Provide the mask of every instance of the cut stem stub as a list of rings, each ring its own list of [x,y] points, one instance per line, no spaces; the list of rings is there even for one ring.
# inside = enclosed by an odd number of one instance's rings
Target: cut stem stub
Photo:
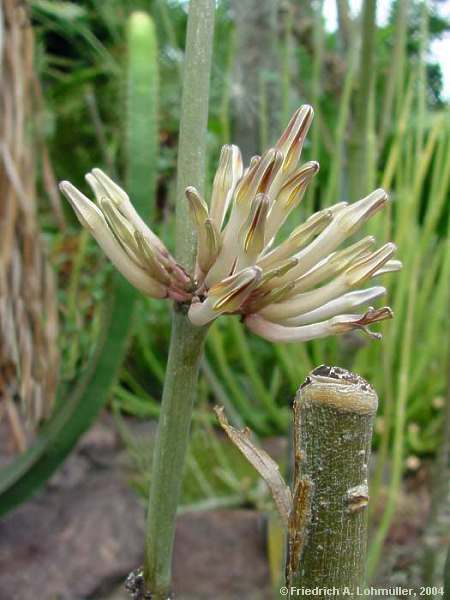
[[[357,588],[363,584],[366,553],[368,486],[368,463],[371,445],[373,422],[378,402],[376,393],[366,381],[357,375],[341,368],[322,366],[313,371],[299,390],[294,405],[295,489],[289,529],[289,553],[286,570],[287,584],[296,588],[336,588],[348,598],[357,597]]]

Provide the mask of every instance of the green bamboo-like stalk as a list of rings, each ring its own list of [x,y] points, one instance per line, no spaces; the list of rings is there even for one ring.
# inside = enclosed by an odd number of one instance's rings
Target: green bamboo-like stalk
[[[376,24],[376,0],[364,0],[362,11],[361,44],[361,51],[359,68],[358,83],[355,106],[355,116],[352,126],[352,132],[349,144],[349,177],[350,198],[354,200],[360,197],[368,191],[367,187],[368,155],[369,115],[370,97],[373,92],[374,74],[374,55]]]
[[[345,150],[343,141],[345,138],[345,134],[349,119],[352,95],[356,73],[357,43],[352,43],[348,49],[346,58],[347,68],[338,109],[338,113],[335,138],[335,145],[330,174],[327,183],[324,206],[330,205],[338,199],[347,199],[346,186],[342,174],[344,170],[344,158]]]
[[[287,3],[285,9],[286,12],[283,25],[284,25],[284,36],[282,41],[281,56],[281,78],[282,100],[282,123],[287,123],[289,119],[290,115],[291,69],[291,60],[293,52],[292,35],[293,19],[291,3]]]
[[[339,30],[339,39],[341,47],[342,52],[345,54],[348,50],[350,48],[352,35],[352,24],[348,2],[348,0],[337,0],[337,10]]]
[[[386,135],[393,121],[393,114],[394,108],[402,105],[402,100],[404,92],[404,70],[406,50],[407,17],[409,4],[409,0],[399,0],[397,8],[397,12],[393,52],[393,58],[390,64],[389,72],[386,80],[381,115],[378,144],[379,150],[383,148]]]
[[[427,91],[426,86],[426,69],[427,67],[426,56],[429,40],[429,23],[428,4],[427,0],[423,0],[421,5],[420,26],[420,58],[418,62],[418,70],[417,81],[418,85],[417,104],[417,125],[416,148],[416,156],[419,161],[425,134],[426,100]]]
[[[193,326],[187,318],[185,306],[175,306],[173,318],[171,339],[157,436],[155,444],[145,543],[144,573],[145,585],[153,600],[167,600],[170,596],[172,555],[175,529],[176,512],[181,486],[183,469],[188,443],[194,396],[206,329]],[[191,0],[189,5],[179,141],[176,213],[176,258],[191,273],[195,260],[196,240],[187,209],[184,191],[188,185],[195,185],[201,192],[204,184],[210,74],[214,20],[214,0]]]

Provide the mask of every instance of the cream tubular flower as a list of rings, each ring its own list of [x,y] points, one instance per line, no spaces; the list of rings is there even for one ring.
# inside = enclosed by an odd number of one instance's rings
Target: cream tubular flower
[[[164,244],[138,215],[125,191],[98,168],[85,176],[96,197],[96,205],[69,183],[64,181],[59,186],[72,205],[80,221],[92,234],[110,259],[130,282],[145,294],[159,298],[168,297],[186,305],[190,321],[197,326],[207,325],[222,314],[240,314],[250,330],[269,340],[295,342],[344,333],[356,329],[377,337],[368,330],[369,325],[392,317],[391,309],[385,307],[355,314],[355,309],[368,304],[386,293],[384,286],[362,287],[370,280],[401,269],[401,262],[393,258],[396,248],[389,242],[374,250],[377,241],[370,235],[356,241],[353,236],[374,215],[388,205],[387,193],[380,188],[354,203],[341,202],[317,212],[296,226],[286,239],[278,240],[280,229],[295,213],[319,167],[316,161],[299,164],[302,149],[313,118],[313,108],[305,105],[298,109],[276,144],[262,155],[253,157],[244,170],[240,150],[234,145],[222,147],[209,205],[194,187],[187,187],[186,193],[191,219],[197,233],[197,253],[194,273],[191,277],[177,263]]]
[[[389,308],[371,309],[360,315],[353,314],[354,308],[364,305],[385,294],[386,290],[383,286],[355,289],[371,279],[401,269],[401,262],[392,258],[396,249],[394,244],[388,243],[374,251],[376,240],[370,235],[343,247],[368,220],[387,205],[388,197],[384,190],[379,189],[354,203],[342,202],[316,213],[295,228],[288,238],[277,243],[277,234],[288,217],[295,212],[319,166],[314,160],[298,166],[305,138],[313,117],[312,107],[303,106],[295,113],[278,142],[263,155],[254,157],[243,172],[239,152],[233,145],[224,147],[214,181],[211,208],[197,198],[194,202],[199,206],[192,218],[198,229],[197,273],[196,290],[188,315],[193,323],[202,325],[222,314],[241,314],[251,330],[270,340],[298,341],[342,333],[354,329],[367,330],[368,325],[393,316]],[[208,238],[205,227],[210,221],[215,225],[214,233]],[[189,188],[186,192],[191,205],[193,191]]]

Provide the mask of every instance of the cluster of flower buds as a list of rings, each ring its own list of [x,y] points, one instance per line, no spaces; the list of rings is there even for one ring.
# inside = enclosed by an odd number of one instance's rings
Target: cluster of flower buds
[[[367,326],[393,316],[388,306],[376,310],[370,307],[360,315],[353,310],[385,294],[385,287],[378,286],[354,290],[371,279],[401,268],[401,262],[392,259],[395,249],[394,244],[388,243],[374,251],[375,238],[369,236],[340,248],[368,219],[388,203],[384,190],[377,190],[353,204],[342,202],[314,214],[293,230],[287,239],[277,242],[277,234],[289,215],[300,203],[310,182],[319,169],[318,163],[312,161],[298,166],[303,144],[313,117],[313,109],[303,105],[294,115],[277,143],[262,156],[253,157],[248,168],[244,170],[239,149],[231,144],[223,147],[213,185],[210,207],[194,187],[187,188],[186,194],[198,239],[195,272],[191,278],[175,260],[161,241],[141,220],[125,192],[97,168],[85,177],[93,190],[98,204],[93,203],[68,182],[61,183],[61,188],[70,201],[81,223],[89,229],[110,259],[131,283],[146,294],[158,298],[167,297],[190,304],[188,314],[192,323],[199,326],[206,325],[222,314],[241,314],[249,329],[270,341],[303,341],[358,329],[377,337]]]

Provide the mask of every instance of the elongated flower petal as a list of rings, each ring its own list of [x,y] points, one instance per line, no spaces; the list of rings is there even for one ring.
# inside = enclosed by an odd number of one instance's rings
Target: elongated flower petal
[[[299,264],[296,269],[289,273],[289,277],[299,277],[308,271],[325,257],[332,252],[346,239],[355,233],[355,231],[365,223],[368,218],[385,206],[388,200],[386,193],[382,190],[377,190],[365,198],[340,210],[326,229],[305,248],[298,253]]]
[[[206,273],[214,262],[220,252],[222,243],[220,235],[214,223],[209,219],[207,219],[204,224],[205,236],[204,249],[203,253],[199,253],[199,257],[198,259],[199,265],[203,273]]]
[[[134,263],[117,240],[108,226],[105,218],[100,210],[85,196],[71,184],[66,181],[60,183],[61,190],[71,203],[80,221],[91,233],[111,261],[126,278],[130,283],[145,294],[157,298],[162,298],[167,296],[167,287],[152,278],[141,268]]]
[[[239,232],[238,239],[238,254],[236,266],[236,270],[240,270],[249,266],[255,263],[258,256],[264,248],[265,230],[267,216],[270,204],[270,198],[265,194],[260,193],[254,198],[248,218],[242,226]]]
[[[251,331],[272,342],[302,342],[329,336],[342,334],[358,328],[371,337],[379,339],[381,335],[372,332],[367,328],[370,324],[378,322],[382,320],[392,318],[393,314],[390,308],[384,307],[380,309],[369,309],[364,315],[343,315],[324,321],[312,324],[295,327],[289,327],[275,323],[265,319],[258,314],[248,316],[245,320],[246,325]]]
[[[250,206],[253,197],[259,193],[267,193],[274,178],[278,172],[283,162],[283,156],[281,152],[275,148],[271,148],[258,160],[254,162],[254,166],[250,168],[248,172],[241,180],[236,188],[234,203],[238,207],[244,205]]]
[[[105,198],[100,199],[100,207],[110,228],[119,242],[130,257],[130,258],[135,259],[138,249],[136,240],[134,234],[134,229],[114,206],[112,202]]]
[[[402,262],[399,260],[389,260],[384,264],[382,268],[378,269],[374,274],[373,277],[377,277],[388,273],[396,272],[402,269]]]
[[[314,112],[311,106],[304,105],[295,112],[286,129],[275,146],[280,149],[285,158],[283,163],[282,170],[284,174],[289,174],[294,170],[300,157],[304,141],[313,120]]]
[[[144,269],[149,272],[150,276],[165,285],[170,285],[171,281],[171,278],[168,272],[158,259],[158,257],[154,249],[151,244],[150,240],[146,239],[140,231],[135,231],[134,236],[137,247],[137,253],[140,259],[141,264]]]
[[[265,318],[275,321],[292,317],[313,310],[345,293],[353,287],[362,283],[368,279],[384,264],[388,261],[396,249],[394,244],[386,244],[375,252],[371,253],[368,257],[360,260],[335,279],[331,280],[328,284],[310,291],[298,294],[288,299],[269,306],[261,311]],[[286,275],[288,276],[297,268],[295,267]]]
[[[368,236],[346,248],[331,254],[320,262],[317,266],[312,269],[295,281],[295,285],[291,294],[297,294],[312,288],[325,280],[335,276],[341,272],[348,268],[360,258],[369,254],[368,250],[375,242],[374,236]]]
[[[203,302],[193,303],[190,308],[188,314],[192,323],[196,325],[204,325],[211,321],[223,313],[233,313],[239,310],[241,306],[257,285],[261,277],[261,269],[255,267],[251,267],[241,271],[234,275],[225,279],[209,289],[207,297]]]
[[[186,188],[185,193],[188,200],[188,204],[192,218],[197,228],[201,228],[205,220],[209,218],[209,213],[208,206],[195,187],[191,186]]]
[[[381,286],[376,286],[364,290],[352,291],[319,307],[315,310],[282,320],[279,323],[290,327],[310,324],[322,321],[338,315],[346,313],[362,305],[367,304],[377,298],[386,294],[386,289]]]
[[[115,205],[126,219],[139,231],[146,237],[151,239],[152,243],[161,253],[168,255],[167,249],[163,243],[145,223],[139,215],[134,207],[125,191],[119,186],[100,169],[94,168],[90,174],[86,175],[86,180],[92,188],[97,200],[102,197],[109,198]]]
[[[328,336],[332,333],[330,321],[326,321],[309,325],[297,327],[289,327],[278,324],[266,319],[258,314],[246,316],[245,324],[250,331],[271,342],[303,342]]]
[[[265,253],[258,259],[257,263],[261,268],[266,269],[272,268],[278,263],[283,261],[297,253],[310,242],[313,237],[319,233],[329,224],[333,217],[332,211],[322,211],[313,215],[304,223],[297,227],[286,240],[271,250]]]
[[[289,295],[295,283],[290,282],[280,287],[268,291],[264,290],[264,286],[260,289],[258,285],[255,291],[254,291],[243,305],[243,314],[250,314],[260,312],[267,306],[277,303],[285,299],[285,297]]]
[[[228,207],[230,203],[237,183],[242,176],[243,172],[242,156],[238,147],[233,145],[224,145],[220,155],[219,164],[214,179],[211,199],[210,216],[212,222],[220,232]]]
[[[221,241],[219,233],[216,227],[209,217],[209,211],[206,203],[194,187],[188,187],[186,190],[186,195],[189,202],[189,207],[192,218],[197,230],[197,263],[202,274],[207,273],[219,254],[221,247]]]
[[[267,221],[266,234],[266,244],[274,237],[289,215],[300,203],[311,180],[319,170],[319,164],[314,161],[303,164],[283,185],[278,193],[270,211]]]
[[[267,284],[273,279],[278,278],[282,276],[293,268],[298,264],[298,258],[292,257],[281,262],[277,263],[277,265],[270,269],[264,270],[261,280],[257,288],[267,288]]]
[[[348,268],[345,274],[346,280],[351,287],[359,285],[375,274],[379,269],[385,265],[392,256],[396,250],[395,244],[391,243],[387,243],[376,251],[358,260],[355,264]]]

